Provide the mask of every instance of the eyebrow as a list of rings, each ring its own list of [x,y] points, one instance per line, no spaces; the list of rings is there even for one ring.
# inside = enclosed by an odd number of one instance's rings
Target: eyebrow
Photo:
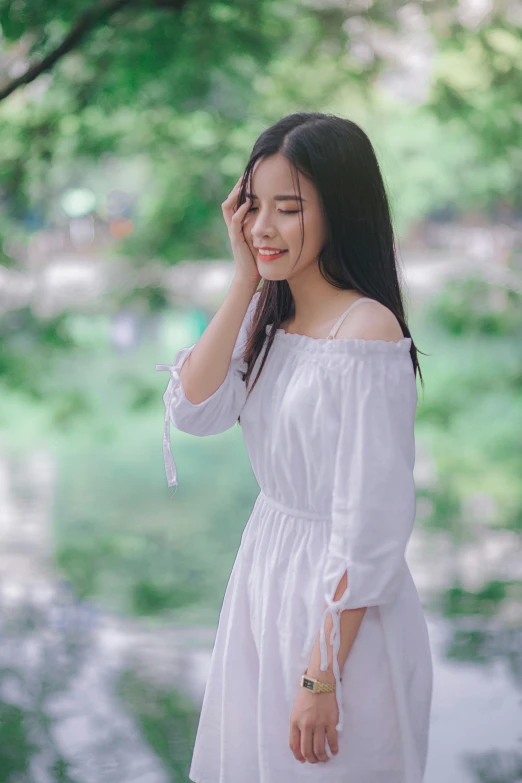
[[[277,195],[273,197],[275,201],[296,201],[305,202],[306,200],[299,196],[295,195]],[[253,200],[259,198],[251,193],[246,193],[247,197]]]

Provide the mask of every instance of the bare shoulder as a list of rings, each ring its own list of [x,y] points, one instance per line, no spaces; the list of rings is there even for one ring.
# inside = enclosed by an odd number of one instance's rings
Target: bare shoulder
[[[343,339],[356,338],[372,340],[398,341],[404,337],[399,321],[389,308],[377,301],[372,301],[359,304],[348,314],[339,327],[336,337]]]

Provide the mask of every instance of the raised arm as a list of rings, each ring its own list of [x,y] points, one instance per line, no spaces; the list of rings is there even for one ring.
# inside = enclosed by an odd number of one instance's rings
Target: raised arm
[[[190,346],[179,350],[172,365],[157,365],[156,370],[169,370],[171,377],[163,398],[165,406],[164,455],[168,486],[178,486],[177,470],[170,448],[170,422],[179,430],[198,436],[216,434],[224,431],[234,424],[240,414],[246,398],[246,388],[242,376],[247,366],[242,357],[258,296],[254,283],[235,278],[222,304],[197,342]]]
[[[201,336],[195,344],[181,367],[180,376],[186,398],[192,405],[197,405],[211,397],[224,382],[230,367],[233,353],[237,355],[244,347],[246,340],[245,318],[247,311],[252,312],[255,303],[254,294],[256,289],[254,285],[235,278],[223,302]],[[238,340],[239,335],[242,339]]]

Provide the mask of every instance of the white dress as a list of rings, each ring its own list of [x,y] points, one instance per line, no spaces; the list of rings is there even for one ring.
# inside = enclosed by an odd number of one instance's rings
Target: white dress
[[[314,338],[278,330],[259,380],[246,402],[242,352],[259,292],[255,293],[243,321],[224,383],[207,399],[195,405],[187,400],[178,371],[194,346],[179,350],[172,365],[156,365],[172,374],[165,395],[164,456],[169,487],[178,485],[176,469],[170,449],[170,422],[179,430],[201,436],[219,433],[233,426],[239,414],[247,450],[260,490],[245,526],[223,600],[197,732],[189,776],[194,783],[296,783],[303,780],[324,783],[421,783],[425,771],[432,690],[432,659],[424,612],[404,555],[415,517],[414,436],[417,390],[410,352],[411,338],[392,341],[333,338],[347,311],[343,313],[327,338]],[[332,612],[334,652],[339,649],[339,616],[341,609],[368,607],[341,674],[336,669],[339,753],[323,763],[297,762],[289,746],[290,713],[320,627],[322,656],[326,656],[323,624],[327,612]],[[348,570],[348,588],[337,603],[332,600],[344,571]],[[262,350],[253,371],[252,382],[262,357]]]

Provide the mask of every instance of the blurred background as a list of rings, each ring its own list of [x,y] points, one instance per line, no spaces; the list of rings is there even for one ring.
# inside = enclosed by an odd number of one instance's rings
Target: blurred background
[[[341,114],[361,124],[374,143],[391,198],[411,328],[427,387],[419,393],[417,424],[417,522],[407,557],[426,611],[435,659],[435,684],[427,783],[520,783],[522,776],[522,94],[522,7],[519,0],[374,0],[102,0],[0,0],[0,783],[185,783],[219,610],[242,531],[258,491],[237,425],[222,435],[200,439],[172,430],[180,484],[175,494],[166,485],[162,456],[163,401],[167,377],[153,369],[199,338],[233,279],[233,265],[220,205],[241,173],[253,143],[265,127],[294,110],[317,110]]]

